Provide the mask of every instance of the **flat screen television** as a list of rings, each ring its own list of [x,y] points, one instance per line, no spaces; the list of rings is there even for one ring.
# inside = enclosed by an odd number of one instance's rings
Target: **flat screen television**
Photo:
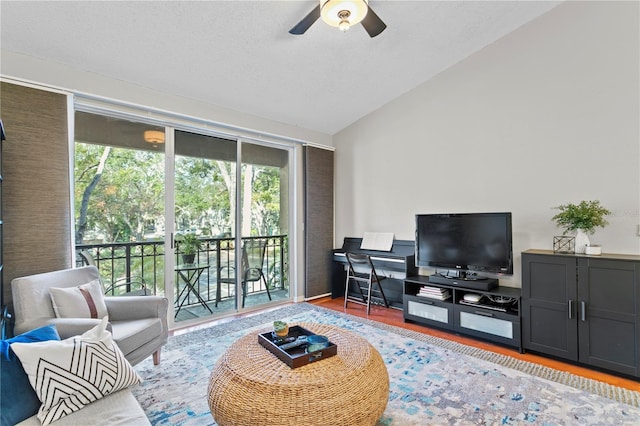
[[[511,213],[503,212],[489,213],[416,214],[416,245],[415,249],[416,265],[420,267],[441,268],[457,272],[453,274],[456,278],[471,279],[481,279],[485,278],[484,274],[513,274],[512,232]]]

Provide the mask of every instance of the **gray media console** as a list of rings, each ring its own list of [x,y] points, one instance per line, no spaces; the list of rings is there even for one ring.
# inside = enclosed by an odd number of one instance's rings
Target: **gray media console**
[[[600,256],[557,254],[547,250],[528,250],[522,253],[522,346],[526,350],[634,377],[640,377],[640,255],[604,254]]]

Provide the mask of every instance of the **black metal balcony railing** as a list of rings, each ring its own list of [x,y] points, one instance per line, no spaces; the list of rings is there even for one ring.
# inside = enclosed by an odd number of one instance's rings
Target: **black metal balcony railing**
[[[142,242],[92,244],[77,244],[76,249],[76,264],[80,266],[87,263],[87,258],[97,266],[105,286],[118,282],[144,282],[149,290],[154,294],[165,295],[165,279],[164,275],[165,255],[163,241],[146,241]],[[202,238],[202,247],[196,255],[195,263],[209,265],[196,284],[197,291],[206,302],[216,302],[218,283],[222,286],[218,301],[235,298],[235,285],[227,280],[221,279],[221,275],[235,266],[235,238]],[[287,266],[288,248],[286,234],[276,236],[262,236],[241,238],[249,256],[254,256],[251,249],[260,241],[266,242],[264,258],[261,264],[265,280],[251,281],[247,283],[247,294],[266,292],[265,284],[271,289],[288,289],[288,270]],[[178,241],[176,243],[176,265],[183,263]],[[198,304],[196,297],[190,295],[184,306]],[[176,275],[174,280],[175,284],[174,294],[179,294],[180,281]]]

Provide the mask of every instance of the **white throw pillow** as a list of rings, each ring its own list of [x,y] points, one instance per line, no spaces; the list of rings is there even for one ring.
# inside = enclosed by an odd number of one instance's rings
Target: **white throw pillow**
[[[76,287],[60,288],[51,288],[49,289],[55,315],[59,318],[95,318],[102,319],[108,315],[100,281],[97,279],[87,283]]]
[[[60,341],[49,341],[30,343],[12,343],[11,348],[18,357],[29,378],[30,383],[42,403],[37,415],[43,426],[79,410],[90,403],[129,386],[139,383],[141,379],[114,342],[110,333],[106,329],[107,321],[105,317],[100,324],[80,336],[76,336]]]

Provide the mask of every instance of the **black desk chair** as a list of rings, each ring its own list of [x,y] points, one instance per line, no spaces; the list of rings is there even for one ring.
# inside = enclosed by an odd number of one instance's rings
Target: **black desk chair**
[[[369,315],[371,302],[383,305],[388,308],[389,305],[382,288],[381,281],[387,277],[380,278],[377,273],[369,255],[364,254],[346,253],[346,257],[348,262],[347,275],[345,289],[345,296],[344,307],[346,310],[348,301],[367,306],[367,315]],[[357,289],[361,298],[349,295],[350,283],[354,282]]]

